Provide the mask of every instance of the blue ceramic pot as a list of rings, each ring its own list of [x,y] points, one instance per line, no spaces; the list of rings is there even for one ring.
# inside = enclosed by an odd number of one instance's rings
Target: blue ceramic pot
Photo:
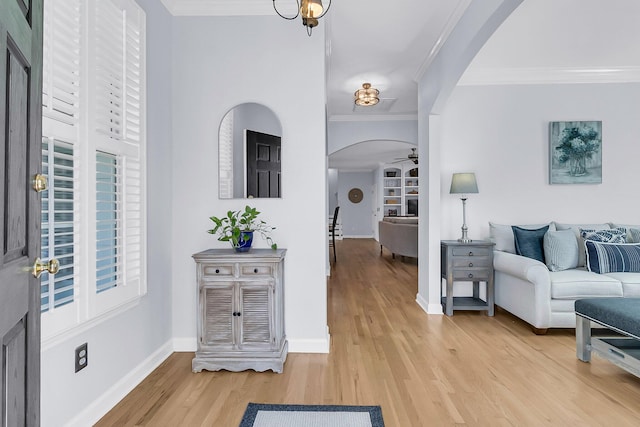
[[[246,252],[250,250],[251,248],[253,237],[253,231],[241,231],[240,233],[240,237],[238,242],[238,246],[234,247],[237,252]]]

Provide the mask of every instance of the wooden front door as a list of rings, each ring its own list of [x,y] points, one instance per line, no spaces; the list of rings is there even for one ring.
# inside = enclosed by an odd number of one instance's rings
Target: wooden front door
[[[247,130],[246,138],[247,148],[247,197],[266,197],[277,198],[281,197],[281,139],[280,137],[249,130]]]
[[[0,140],[3,144],[0,149],[0,240],[2,247],[0,254],[0,352],[1,418],[1,426],[38,426],[40,422],[40,283],[29,271],[40,252],[40,197],[32,187],[33,176],[41,169],[42,29],[42,0],[0,0],[0,106]]]

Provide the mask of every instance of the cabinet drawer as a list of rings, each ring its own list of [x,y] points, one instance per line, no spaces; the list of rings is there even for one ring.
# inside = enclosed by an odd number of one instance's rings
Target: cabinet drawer
[[[452,247],[452,255],[455,257],[462,256],[467,257],[471,257],[482,256],[486,257],[491,256],[492,248],[486,247]]]
[[[233,264],[223,265],[218,264],[214,265],[208,264],[203,264],[201,267],[203,276],[211,276],[232,277],[234,274],[234,268]]]
[[[486,268],[491,266],[491,261],[489,257],[453,257],[452,260],[454,268]]]
[[[470,268],[464,269],[460,268],[453,270],[453,280],[466,280],[470,281],[487,280],[489,277],[489,271],[486,269],[474,269]]]
[[[273,264],[245,264],[247,265],[240,264],[240,277],[273,277]]]

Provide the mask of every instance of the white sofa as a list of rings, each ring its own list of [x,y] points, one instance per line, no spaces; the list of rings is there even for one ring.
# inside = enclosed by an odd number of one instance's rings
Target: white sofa
[[[547,224],[521,225],[524,229],[536,229],[548,225],[552,235],[568,235],[568,231],[560,234],[554,232],[565,230],[570,230],[574,233],[578,259],[574,260],[571,268],[554,268],[549,266],[541,261],[516,254],[513,231],[510,225],[490,224],[490,239],[496,244],[494,250],[495,288],[495,304],[530,324],[538,335],[546,333],[548,328],[575,328],[576,323],[574,308],[574,303],[577,299],[599,297],[640,297],[640,272],[612,272],[601,274],[588,270],[584,263],[589,263],[585,253],[585,242],[580,235],[580,229],[603,230],[624,227],[626,244],[635,243],[631,237],[632,233],[637,240],[639,226],[611,224],[565,224],[552,222]],[[560,255],[564,256],[575,249],[560,251]],[[549,271],[555,269],[560,271]]]

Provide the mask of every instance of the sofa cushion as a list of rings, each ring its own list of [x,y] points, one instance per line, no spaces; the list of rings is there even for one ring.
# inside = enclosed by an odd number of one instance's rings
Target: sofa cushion
[[[640,243],[640,225],[629,225],[613,223],[609,223],[611,228],[619,228],[621,227],[625,229],[627,237],[626,242],[629,243]]]
[[[554,231],[550,230],[544,235],[543,246],[544,248],[545,262],[550,271],[561,271],[569,269],[576,268],[579,260],[579,250],[576,238],[572,230],[566,230]]]
[[[572,269],[556,272],[550,272],[551,286],[551,299],[573,299],[593,297],[623,297],[623,292],[622,283],[614,278],[608,276],[590,272],[584,269]]]
[[[544,263],[545,261],[544,257],[543,240],[545,234],[548,230],[550,226],[545,226],[541,228],[532,230],[523,228],[516,226],[511,226],[514,234],[514,239],[516,254],[537,260]]]
[[[564,230],[571,229],[574,233],[576,237],[579,249],[579,254],[578,267],[585,267],[586,260],[586,256],[584,246],[584,240],[580,235],[580,228],[586,229],[599,230],[603,230],[611,228],[608,223],[596,224],[581,224],[559,223],[555,222],[555,228],[558,230]]]
[[[616,243],[626,243],[626,228],[620,227],[604,230],[600,230],[586,229],[580,228],[580,236],[585,240],[589,240],[597,242]]]
[[[494,250],[512,253],[516,253],[514,237],[512,225],[505,225],[489,222],[490,230],[490,240],[495,243]],[[518,227],[525,229],[538,229],[548,225],[550,230],[555,230],[553,223],[547,223],[543,224],[523,225],[518,225]]]
[[[625,243],[621,244],[597,242],[586,240],[585,244],[587,256],[587,266],[590,271],[602,274],[614,272],[640,272],[640,244],[631,244]]]
[[[622,273],[608,273],[605,275],[620,281],[622,284],[624,298],[635,297],[640,297],[640,273],[630,272],[624,272]]]

